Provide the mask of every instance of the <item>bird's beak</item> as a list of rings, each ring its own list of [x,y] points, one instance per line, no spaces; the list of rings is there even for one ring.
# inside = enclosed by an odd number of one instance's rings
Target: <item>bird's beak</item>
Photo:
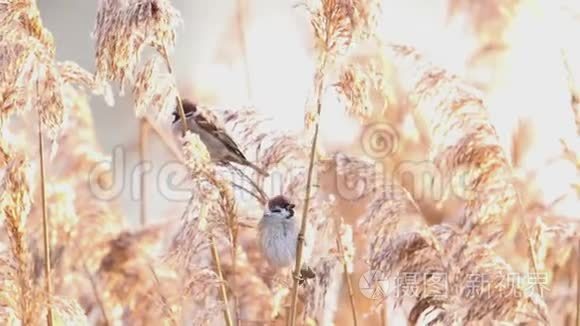
[[[295,205],[293,204],[288,204],[287,208],[290,214],[287,218],[288,219],[292,218],[294,215],[294,211]]]

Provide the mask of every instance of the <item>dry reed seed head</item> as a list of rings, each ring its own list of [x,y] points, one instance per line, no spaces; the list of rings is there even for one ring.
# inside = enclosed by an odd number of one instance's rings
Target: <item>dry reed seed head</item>
[[[525,5],[526,1],[517,0],[501,1],[496,0],[481,2],[474,2],[462,0],[450,0],[448,7],[448,17],[451,17],[461,12],[465,12],[470,19],[469,20],[474,26],[475,31],[481,39],[482,44],[504,42],[504,36],[507,29],[520,8]]]
[[[66,118],[67,111],[65,109],[62,91],[63,85],[62,81],[58,72],[52,65],[47,65],[38,70],[42,77],[37,82],[36,91],[39,96],[38,101],[35,105],[40,109],[40,117],[43,129],[50,140],[56,140]]]
[[[75,208],[76,195],[75,190],[72,184],[67,182],[52,182],[47,185],[47,194],[48,212],[51,217],[49,222],[51,226],[51,231],[50,240],[53,246],[59,243],[68,238],[70,241],[71,233],[75,231],[80,220]]]
[[[303,262],[308,263],[310,259],[315,259],[318,257],[325,257],[331,254],[336,258],[336,238],[339,231],[336,224],[336,218],[341,215],[334,210],[335,205],[334,196],[327,196],[322,193],[313,195],[309,208],[307,227],[305,237],[305,243],[303,255]],[[299,210],[303,204],[297,206]],[[302,217],[300,215],[300,222]]]
[[[0,194],[0,216],[4,219],[7,231],[10,241],[11,252],[16,266],[14,274],[15,283],[18,291],[16,308],[19,319],[26,324],[33,324],[38,312],[37,309],[40,301],[35,296],[36,292],[33,288],[31,278],[32,272],[28,247],[25,237],[26,225],[26,221],[32,205],[32,197],[30,172],[30,166],[24,155],[20,153],[15,153],[8,166],[0,189],[4,190]]]
[[[440,269],[444,266],[448,266],[442,250],[445,246],[440,241],[439,236],[430,228],[426,224],[420,211],[406,190],[400,186],[392,184],[389,190],[383,193],[379,192],[370,204],[367,213],[359,223],[364,231],[369,233],[368,262],[371,269],[379,271],[389,276],[397,275],[399,271],[419,265],[433,265]]]
[[[354,6],[351,0],[312,0],[305,3],[306,8],[311,16],[311,24],[314,30],[315,41],[315,45],[318,50],[319,55],[327,55],[333,57],[346,51],[352,42]]]
[[[247,321],[267,321],[271,319],[273,304],[273,294],[266,282],[267,281],[261,274],[261,267],[253,264],[248,259],[247,250],[238,250],[236,257],[236,266],[235,275],[232,264],[231,254],[223,256],[222,263],[226,279],[231,285],[235,276],[235,291],[240,320]]]
[[[371,87],[373,86],[368,72],[364,71],[363,68],[357,65],[349,65],[341,74],[338,82],[334,85],[338,92],[340,97],[346,104],[348,113],[361,118],[370,118],[373,112],[373,105],[370,96]]]
[[[580,143],[579,143],[575,146],[573,146],[577,144],[572,144],[567,142],[561,139],[561,143],[563,148],[563,155],[562,155],[564,159],[572,163],[576,168],[576,170],[580,171]]]
[[[54,324],[59,325],[68,325],[89,326],[90,324],[84,310],[77,301],[71,299],[58,297],[52,297],[51,302],[51,307],[53,311]]]
[[[397,65],[403,86],[409,94],[415,105],[414,109],[417,115],[427,127],[432,138],[431,155],[439,168],[454,181],[460,181],[452,187],[455,195],[468,202],[464,223],[467,229],[472,229],[478,225],[501,225],[502,219],[515,203],[516,193],[511,182],[510,168],[506,156],[501,147],[495,129],[491,124],[481,96],[478,91],[468,86],[457,77],[432,64],[410,47],[394,45],[384,47]]]
[[[0,0],[0,30],[4,36],[4,32],[19,30],[34,38],[42,43],[46,51],[53,57],[55,52],[54,39],[52,35],[48,30],[44,28],[40,17],[40,13],[35,0]]]
[[[14,146],[11,140],[12,136],[9,134],[7,129],[5,130],[0,130],[0,171],[7,166],[11,158],[14,154]],[[0,176],[0,183],[3,178],[1,173]],[[0,192],[4,189],[0,188]]]
[[[89,90],[96,95],[102,95],[107,105],[112,106],[114,105],[114,99],[111,87],[108,83],[96,80],[95,75],[87,71],[76,63],[72,61],[66,61],[62,62],[57,62],[57,68],[62,80],[65,85],[69,84],[77,86],[85,91]],[[66,95],[64,99],[69,99]]]
[[[156,247],[157,245],[163,230],[151,227],[134,233],[131,233],[126,231],[122,232],[114,239],[109,242],[109,253],[102,259],[100,268],[104,271],[118,271],[123,269],[128,264],[138,261],[139,263],[143,263],[142,259]]]
[[[204,216],[200,216],[198,204],[200,203],[194,200],[198,200],[197,196],[192,196],[183,216],[181,226],[179,230],[172,239],[166,254],[164,256],[163,260],[169,263],[172,267],[177,269],[178,271],[183,269],[187,270],[191,267],[198,266],[206,264],[209,256],[209,243],[206,228],[207,221]]]
[[[143,117],[149,109],[153,111],[155,117],[169,116],[177,105],[177,101],[178,93],[171,75],[160,71],[162,62],[160,56],[153,56],[138,73],[135,79],[135,84],[133,88],[133,98],[137,117]]]
[[[225,308],[221,301],[214,297],[208,297],[205,301],[201,307],[194,307],[193,310],[192,315],[189,319],[192,325],[201,325],[206,326],[219,324],[217,318],[223,318],[221,316]]]
[[[279,166],[287,163],[291,160],[304,160],[305,154],[305,147],[296,137],[289,135],[284,135],[280,136],[275,136],[270,139],[263,138],[262,143],[258,145],[263,152],[259,155],[260,159],[260,164],[265,170],[270,171]]]
[[[139,320],[148,319],[142,317],[146,314],[149,314],[148,309],[139,311],[139,307],[147,307],[151,300],[143,300],[143,298],[151,298],[152,295],[157,295],[157,284],[155,278],[151,276],[151,271],[146,262],[140,261],[135,261],[124,266],[120,271],[113,273],[101,273],[101,278],[103,301],[107,307],[108,317],[114,320],[114,324],[121,324],[115,320],[125,320],[130,324],[134,324],[138,317],[134,315],[141,314]]]
[[[455,242],[464,242],[455,260],[458,265],[454,273],[448,274],[449,290],[450,294],[460,296],[454,304],[446,308],[443,319],[446,323],[452,318],[461,320],[462,323],[469,323],[487,318],[498,321],[509,320],[520,320],[540,322],[545,321],[547,316],[544,302],[537,294],[530,290],[533,287],[526,283],[523,276],[513,272],[512,268],[500,257],[487,247],[471,243],[464,235],[458,234]],[[474,285],[482,281],[486,283],[479,283],[478,293],[473,293]]]
[[[222,211],[220,215],[225,217],[227,226],[233,229],[231,231],[235,233],[237,226],[237,214],[236,203],[234,194],[232,186],[224,180],[220,178],[216,175],[210,175],[209,181],[215,186],[218,191],[219,197],[219,205]]]
[[[306,306],[303,317],[315,319],[319,325],[326,325],[332,323],[334,315],[338,307],[338,303],[339,292],[342,284],[341,269],[340,261],[333,256],[321,258],[313,268],[316,277],[311,281],[306,283],[305,297]]]
[[[1,138],[0,140],[0,172],[4,172],[1,169],[2,169],[8,164],[8,160],[10,156],[10,149]],[[3,173],[0,173],[0,181],[3,177]],[[4,190],[1,187],[0,190]]]
[[[373,199],[370,203],[366,214],[359,223],[362,228],[372,232],[376,232],[380,229],[398,229],[402,227],[402,229],[411,230],[418,226],[425,225],[425,221],[423,220],[418,207],[408,192],[402,186],[392,183],[385,186],[384,190],[375,194]],[[417,219],[403,218],[403,214],[419,218]]]
[[[355,32],[355,36],[361,40],[365,40],[373,37],[378,26],[378,22],[380,21],[382,12],[382,4],[380,0],[355,0],[354,3],[356,9],[353,16],[353,24]]]
[[[54,64],[53,55],[45,50],[37,40],[23,33],[11,35],[6,39],[0,40],[0,63],[2,70],[0,77],[8,82],[0,86],[0,95],[4,101],[1,108],[0,123],[16,110],[26,110],[32,107],[37,108],[40,112],[43,128],[50,140],[55,140],[65,119],[65,114],[62,91],[63,84],[60,74]]]
[[[275,127],[271,119],[257,113],[256,109],[250,108],[242,108],[234,110],[224,110],[223,115],[224,128],[232,138],[236,140],[242,152],[249,154],[255,153],[256,160],[262,168],[273,173],[288,174],[288,170],[296,172],[296,164],[291,164],[288,162],[301,161],[308,159],[310,140],[302,132],[290,133]]]
[[[186,163],[186,165],[190,171],[193,175],[197,174],[210,167],[211,160],[210,155],[205,145],[197,134],[188,131],[182,138],[182,148]]]
[[[1,212],[5,218],[13,220],[16,225],[23,228],[26,222],[26,219],[31,208],[32,201],[32,194],[31,167],[23,153],[17,153],[12,156],[6,170],[5,175],[2,181],[2,187],[0,187],[3,191],[0,195],[1,200],[0,202]]]
[[[80,92],[75,88],[68,86],[62,90],[68,102],[70,109],[69,125],[70,130],[64,134],[72,134],[70,131],[75,130],[74,137],[68,137],[78,141],[78,143],[97,146],[96,136],[92,114],[87,94]]]
[[[17,313],[13,308],[12,309],[10,304],[4,304],[0,305],[0,323],[4,325],[17,325],[20,321],[17,315]]]
[[[373,35],[376,27],[378,14],[380,13],[380,1],[374,0],[309,0],[304,4],[311,16],[311,24],[314,30],[316,46],[319,50],[320,54],[328,55],[331,59],[337,55],[343,54],[350,48],[351,44],[367,39]]]
[[[237,230],[237,208],[232,187],[226,181],[220,177],[212,167],[208,165],[194,172],[192,190],[194,197],[190,198],[190,203],[185,211],[184,216],[195,215],[197,222],[196,226],[200,231],[217,234],[227,234],[230,230],[235,237]],[[220,232],[215,233],[216,230]]]
[[[548,232],[548,226],[543,222],[541,217],[537,216],[531,229],[530,239],[535,253],[537,267],[537,271],[541,272],[546,270],[546,260],[549,248],[549,243],[551,239],[551,236]],[[551,283],[552,280],[548,277],[547,281]]]
[[[336,175],[337,188],[343,198],[354,200],[366,196],[375,196],[377,192],[385,190],[385,177],[381,174],[381,170],[377,168],[377,164],[368,159],[349,156],[342,153],[337,153],[330,159],[321,162],[324,171],[335,171]]]
[[[175,29],[180,20],[180,14],[171,4],[169,0],[100,0],[99,2],[95,28],[93,34],[96,39],[96,55],[97,79],[105,79],[119,81],[123,93],[125,81],[132,81],[142,51],[147,45],[155,48],[169,62],[166,56],[168,51],[172,49],[175,43],[176,36]]]
[[[468,234],[458,232],[445,225],[435,225],[431,231],[453,259],[454,265],[442,263],[430,245],[424,241],[424,237],[415,235],[413,237],[403,234],[394,235],[389,255],[371,265],[372,269],[386,273],[385,277],[397,277],[399,290],[395,289],[392,294],[401,290],[414,288],[412,296],[415,300],[407,318],[413,323],[425,323],[425,315],[436,314],[428,317],[443,320],[444,326],[454,322],[464,324],[489,318],[496,321],[511,320],[523,316],[533,320],[545,320],[545,305],[534,293],[530,294],[529,288],[521,283],[511,283],[514,279],[510,266],[486,246],[475,244]],[[400,303],[405,296],[398,295],[393,298]],[[409,274],[409,278],[399,276]],[[521,306],[527,306],[525,310],[521,310]],[[412,277],[418,274],[422,277]]]
[[[0,125],[10,117],[13,113],[21,113],[27,110],[31,107],[34,91],[34,82],[39,58],[43,58],[42,52],[42,48],[38,42],[29,38],[25,37],[21,34],[10,34],[9,37],[0,39],[0,78],[3,82],[0,86],[0,98],[1,102],[0,111]]]
[[[60,76],[54,66],[54,42],[50,33],[43,28],[35,1],[11,1],[2,3],[5,15],[0,17],[1,21],[0,28],[3,35],[11,35],[2,39],[3,54],[8,54],[0,59],[0,65],[16,72],[15,74],[1,77],[9,77],[5,89],[0,89],[0,94],[4,103],[0,117],[0,124],[11,110],[11,106],[13,111],[15,105],[22,105],[25,109],[31,105],[42,108],[41,113],[41,118],[50,139],[55,140],[64,119]],[[17,51],[6,51],[9,46],[14,46]],[[34,102],[30,103],[30,97]]]
[[[219,278],[217,274],[212,270],[208,268],[198,268],[198,269],[189,271],[188,275],[185,276],[185,282],[183,290],[183,294],[195,301],[201,301],[205,298],[213,294],[218,286],[219,282]]]
[[[98,146],[91,112],[86,95],[67,84],[62,91],[65,95],[67,110],[71,113],[62,136],[60,137],[59,142],[63,150],[58,153],[59,157],[66,157],[66,159],[59,161],[62,163],[62,176],[83,184],[87,183],[86,177],[89,176],[88,185],[90,187],[94,186],[101,190],[113,188],[113,176],[110,167],[111,161],[111,157],[104,154]]]

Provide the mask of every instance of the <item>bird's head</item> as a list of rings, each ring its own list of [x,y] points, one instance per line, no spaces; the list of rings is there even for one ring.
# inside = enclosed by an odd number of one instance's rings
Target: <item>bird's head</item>
[[[185,98],[182,102],[184,113],[186,119],[190,118],[193,114],[195,114],[197,110],[197,105],[192,102],[186,99]],[[177,105],[175,109],[173,112],[173,121],[172,123],[174,124],[179,121],[181,117],[179,112],[179,108]]]
[[[291,219],[294,215],[294,211],[295,205],[291,203],[284,195],[279,195],[272,198],[268,201],[267,210],[266,214],[271,217],[283,219]]]

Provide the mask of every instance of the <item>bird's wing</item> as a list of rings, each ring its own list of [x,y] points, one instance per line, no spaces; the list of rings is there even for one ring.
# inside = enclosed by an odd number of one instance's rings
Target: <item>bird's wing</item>
[[[195,120],[199,127],[205,130],[209,133],[213,135],[221,141],[227,148],[241,159],[247,162],[247,159],[233,139],[229,136],[223,128],[219,127],[221,125],[219,121],[215,115],[208,111],[202,112],[200,109],[195,116]]]

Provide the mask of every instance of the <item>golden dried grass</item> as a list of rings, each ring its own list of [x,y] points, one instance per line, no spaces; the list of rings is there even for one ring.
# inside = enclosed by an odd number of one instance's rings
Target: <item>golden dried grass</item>
[[[211,165],[204,143],[190,132],[183,137],[183,162],[190,172],[191,199],[174,234],[167,225],[150,225],[131,231],[115,201],[96,199],[93,186],[107,187],[114,180],[105,163],[108,159],[98,144],[88,102],[89,94],[109,96],[108,80],[132,85],[136,115],[159,114],[175,106],[177,96],[167,52],[173,47],[178,14],[168,1],[100,1],[95,32],[97,43],[97,75],[93,75],[73,62],[56,62],[52,37],[43,27],[34,1],[0,1],[0,29],[3,33],[0,42],[0,218],[0,323],[36,324],[50,307],[56,324],[148,324],[152,323],[210,325],[224,320],[240,325],[279,323],[284,319],[317,324],[339,323],[345,314],[362,317],[365,301],[347,280],[370,268],[390,278],[420,274],[427,277],[403,279],[399,286],[415,286],[423,289],[410,298],[386,296],[387,303],[398,303],[410,324],[560,323],[557,314],[563,314],[570,324],[578,312],[572,285],[580,267],[573,251],[578,242],[578,226],[553,215],[548,207],[537,207],[525,181],[517,182],[485,109],[484,99],[457,77],[432,64],[409,46],[383,45],[375,55],[383,62],[391,62],[395,70],[387,72],[352,58],[349,53],[363,42],[376,43],[373,32],[380,12],[377,1],[312,0],[308,6],[317,46],[318,67],[313,84],[316,112],[305,114],[312,124],[296,135],[270,126],[252,107],[218,112],[228,130],[247,153],[254,153],[259,164],[284,176],[278,189],[261,190],[269,196],[284,192],[302,209],[302,234],[307,240],[299,259],[310,264],[317,276],[303,287],[296,287],[287,271],[273,275],[255,246],[255,224],[263,208],[259,200],[238,201],[227,169]],[[386,73],[394,74],[411,100],[409,104],[429,139],[422,146],[430,149],[430,157],[445,175],[462,179],[457,194],[466,205],[458,222],[448,218],[434,224],[421,199],[400,184],[398,178],[385,178],[377,164],[385,163],[342,153],[326,157],[319,155],[312,133],[322,109],[321,93],[329,87],[336,88],[348,112],[367,124],[386,115],[374,97],[384,91]],[[28,169],[39,161],[25,144],[27,130],[12,134],[17,117],[38,106],[47,136],[60,144],[48,169],[46,193],[51,257],[54,293],[47,295],[41,290],[42,240],[38,182]],[[504,282],[527,271],[527,253],[520,248],[528,241],[540,274],[546,276],[545,285],[555,291],[542,296],[529,290],[539,284],[517,283],[508,288]],[[338,177],[367,185],[362,197],[355,197],[356,210],[340,209],[342,190],[328,187],[319,179],[334,173]],[[139,69],[141,51],[151,45],[159,53]],[[519,223],[533,224],[528,236],[515,235],[508,229]],[[490,290],[477,297],[467,291],[484,278]],[[394,161],[409,158],[404,138]],[[264,188],[268,179],[249,178],[257,188]],[[519,191],[525,210],[513,212]],[[578,161],[573,149],[567,146],[564,151],[569,159]],[[441,297],[443,274],[450,293]],[[401,94],[390,94],[399,104],[404,101]],[[352,237],[344,237],[349,229],[356,224]],[[164,59],[168,74],[161,71]],[[373,322],[359,317],[360,324]]]

